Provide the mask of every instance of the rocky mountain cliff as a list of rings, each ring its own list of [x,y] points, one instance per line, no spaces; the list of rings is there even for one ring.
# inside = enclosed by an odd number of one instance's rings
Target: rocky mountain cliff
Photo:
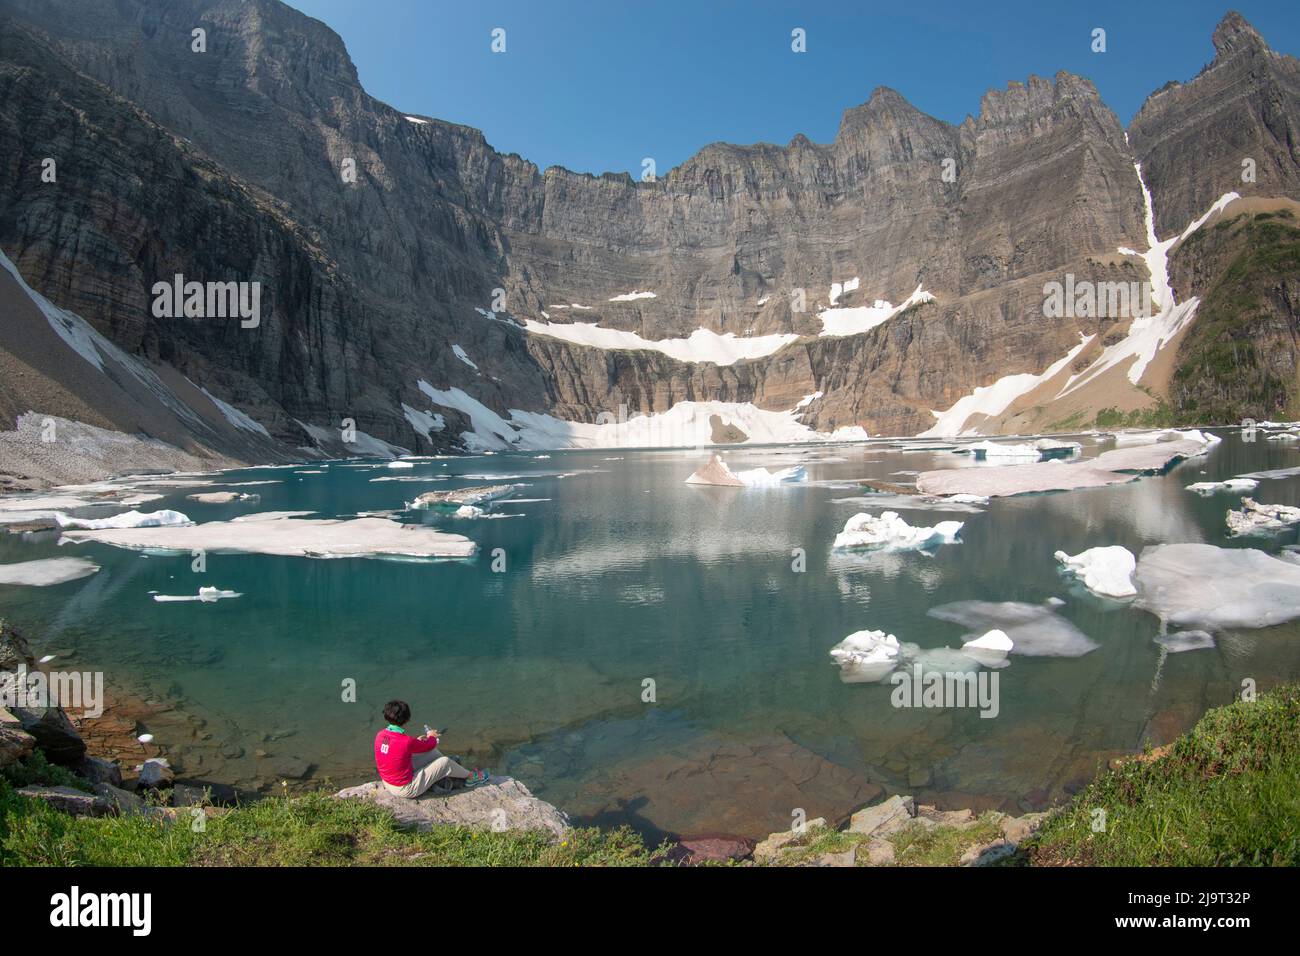
[[[286,454],[635,442],[636,428],[592,424],[698,404],[716,441],[755,438],[755,415],[788,438],[853,427],[886,434],[1090,424],[1100,409],[1140,410],[1164,402],[1178,347],[1196,307],[1163,316],[1153,356],[1131,310],[1045,316],[1046,282],[1146,282],[1152,275],[1148,213],[1158,238],[1171,239],[1225,195],[1300,198],[1300,63],[1272,52],[1241,16],[1229,14],[1214,33],[1215,59],[1195,79],[1153,93],[1127,133],[1088,80],[1064,73],[987,92],[976,115],[955,126],[925,115],[885,87],[845,114],[834,142],[711,146],[653,182],[548,169],[494,151],[476,129],[402,113],[367,95],[337,34],[276,0],[0,0],[0,246],[33,290],[78,316],[148,368],[206,391],[190,408],[210,422],[246,415]],[[177,274],[201,282],[260,282],[261,323],[155,316],[153,287]],[[249,427],[189,433],[202,450],[248,458]],[[11,381],[0,386],[0,407],[11,420],[38,397]],[[74,380],[87,372],[71,361],[44,374]],[[1254,159],[1254,181],[1242,181],[1243,158]],[[194,29],[205,30],[206,51],[194,52]],[[1172,285],[1180,303],[1199,291]],[[352,419],[360,440],[338,430]]]

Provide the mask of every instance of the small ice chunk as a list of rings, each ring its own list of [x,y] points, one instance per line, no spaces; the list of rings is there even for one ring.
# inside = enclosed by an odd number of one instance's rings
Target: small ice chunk
[[[1088,549],[1073,557],[1062,551],[1055,551],[1055,558],[1069,570],[1078,576],[1086,587],[1095,594],[1112,598],[1125,598],[1134,596],[1137,591],[1131,579],[1137,563],[1133,554],[1122,546],[1108,546]]]
[[[156,593],[152,595],[154,601],[162,603],[177,602],[195,602],[212,603],[222,599],[236,598],[241,597],[242,593],[209,586],[201,586],[197,595],[165,595]]]
[[[1206,496],[1218,493],[1246,493],[1254,491],[1258,487],[1259,481],[1251,478],[1240,477],[1214,482],[1198,482],[1185,486],[1187,490]]]
[[[947,502],[959,504],[986,505],[990,503],[989,497],[980,495],[965,493],[959,493],[944,497],[943,500]]]
[[[1300,508],[1283,505],[1269,504],[1261,504],[1246,496],[1241,503],[1241,511],[1227,511],[1226,521],[1229,533],[1236,535],[1265,535],[1279,532],[1300,523]]]
[[[899,663],[901,648],[896,636],[877,630],[863,630],[851,634],[830,650],[830,656],[841,669],[841,678],[845,683],[877,682],[893,671]]]
[[[864,512],[856,514],[847,521],[842,532],[836,536],[833,545],[835,549],[878,548],[893,550],[926,549],[946,543],[955,543],[965,522],[955,521],[942,521],[931,527],[912,527],[894,511],[885,511],[877,517]]]
[[[1014,649],[1014,643],[1006,633],[999,629],[992,629],[981,636],[963,643],[961,653],[974,659],[985,666],[997,666]]]
[[[138,736],[137,739],[140,743],[149,744],[155,739],[153,734],[149,733],[145,733]]]
[[[1213,648],[1215,644],[1214,638],[1209,632],[1202,630],[1188,630],[1164,635],[1160,635],[1155,638],[1155,642],[1169,653],[1176,653]]]

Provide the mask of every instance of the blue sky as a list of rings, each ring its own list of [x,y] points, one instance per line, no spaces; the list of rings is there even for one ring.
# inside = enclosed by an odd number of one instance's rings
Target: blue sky
[[[559,165],[582,172],[627,171],[639,178],[643,157],[653,157],[661,175],[712,141],[786,143],[799,132],[820,143],[833,140],[844,109],[864,102],[876,86],[892,86],[922,111],[953,123],[977,112],[983,91],[1032,74],[1050,77],[1062,68],[1091,78],[1105,101],[1126,125],[1147,94],[1171,79],[1188,80],[1212,58],[1211,31],[1227,9],[1238,9],[1277,51],[1300,56],[1300,2],[1290,0],[1200,0],[1105,0],[1101,2],[929,0],[772,2],[757,0],[287,0],[293,6],[325,22],[344,38],[368,92],[402,110],[478,127],[498,151],[517,153],[541,166]],[[791,30],[806,30],[807,53],[791,52]],[[1090,51],[1093,28],[1106,29],[1107,52]],[[506,53],[491,52],[491,30],[505,29]]]

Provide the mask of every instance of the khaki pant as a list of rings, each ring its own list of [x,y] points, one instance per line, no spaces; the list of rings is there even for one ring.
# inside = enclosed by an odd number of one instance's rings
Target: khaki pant
[[[410,799],[417,798],[427,791],[432,785],[445,777],[464,779],[470,777],[470,772],[436,749],[428,752],[414,755],[412,761],[414,775],[411,781],[403,786],[397,786],[384,782],[384,786],[391,794]]]

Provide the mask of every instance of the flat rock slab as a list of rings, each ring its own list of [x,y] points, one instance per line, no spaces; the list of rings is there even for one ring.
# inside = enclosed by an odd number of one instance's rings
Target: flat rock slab
[[[972,494],[987,497],[997,497],[1105,486],[1134,480],[1137,474],[1160,472],[1177,460],[1193,457],[1206,451],[1208,446],[1192,438],[1109,450],[1096,458],[1076,463],[1048,462],[986,467],[969,467],[924,472],[917,478],[917,491],[930,495]]]
[[[558,837],[570,829],[567,816],[551,804],[537,798],[520,782],[510,777],[494,777],[490,782],[476,788],[449,792],[434,790],[412,800],[393,795],[377,781],[339,791],[336,796],[342,799],[365,799],[391,812],[401,826],[427,831],[438,826],[457,826],[492,829],[497,831],[516,830],[547,832]]]

